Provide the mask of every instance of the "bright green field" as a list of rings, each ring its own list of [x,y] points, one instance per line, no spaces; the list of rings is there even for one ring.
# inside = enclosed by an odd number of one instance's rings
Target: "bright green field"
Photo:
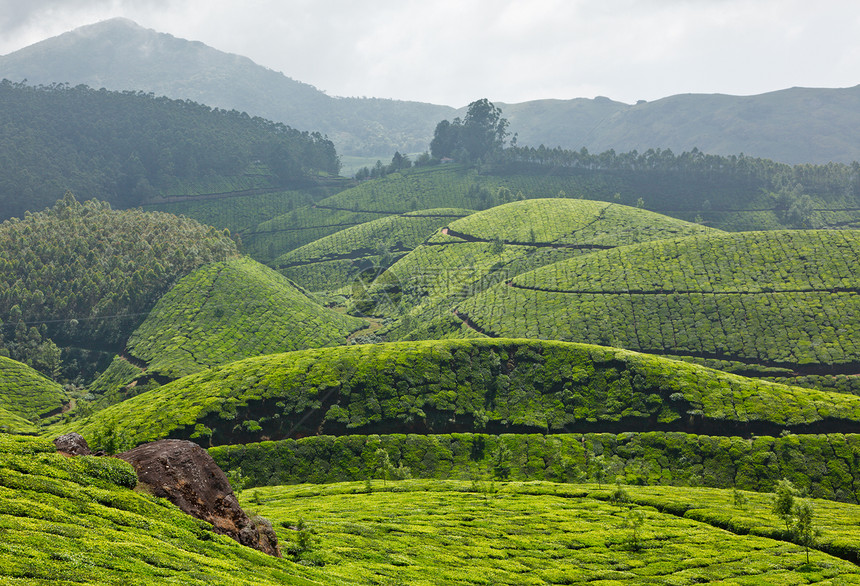
[[[248,258],[208,265],[182,279],[161,298],[145,321],[132,335],[127,344],[128,353],[148,363],[148,370],[174,379],[208,367],[220,365],[251,356],[345,343],[349,334],[365,326],[364,320],[340,314],[323,307],[278,273]]]
[[[426,243],[405,256],[377,279],[354,303],[361,312],[400,318],[400,322],[384,331],[393,339],[408,337],[436,337],[419,331],[429,323],[452,314],[452,309],[464,299],[477,294],[496,284],[537,268],[608,248],[657,239],[702,234],[719,234],[715,230],[636,208],[610,203],[571,199],[547,198],[512,202],[470,215],[447,225],[447,233],[438,232]]]
[[[253,489],[241,493],[240,501],[273,521],[282,544],[298,541],[297,520],[301,517],[316,536],[310,548],[296,557],[324,565],[325,573],[367,584],[453,585],[638,584],[684,585],[701,583],[732,584],[860,584],[860,569],[854,564],[814,550],[807,566],[803,549],[792,543],[755,535],[737,535],[712,525],[734,516],[753,533],[778,535],[780,521],[771,515],[768,496],[749,492],[747,509],[733,509],[731,491],[708,489],[656,489],[626,487],[633,502],[630,507],[606,502],[611,490],[593,485],[419,481],[383,482],[376,479],[369,494],[364,483],[285,486]],[[860,510],[856,506],[814,501],[824,545],[855,539]],[[644,514],[638,549],[631,544],[632,529],[624,526],[631,508]],[[656,510],[665,502],[672,505],[680,499],[699,507],[677,515]]]
[[[68,402],[68,396],[62,386],[47,378],[25,364],[0,356],[0,408],[5,410],[23,419],[33,419],[59,409]]]
[[[534,337],[600,343],[657,353],[700,356],[748,363],[785,366],[802,370],[804,366],[848,364],[848,375],[860,356],[855,321],[860,312],[856,266],[860,257],[860,233],[853,231],[779,231],[721,234],[652,242],[594,253],[544,267],[515,277],[509,286],[499,285],[462,302],[457,308],[487,335]]]
[[[319,571],[271,557],[241,545],[227,537],[214,534],[209,524],[190,517],[165,500],[132,490],[137,479],[130,465],[113,458],[84,457],[68,458],[56,453],[52,442],[0,434],[0,585],[85,584],[146,585],[154,584],[251,585],[288,584],[302,585],[341,583]]]
[[[438,208],[389,216],[344,229],[278,257],[273,264],[280,272],[300,285],[314,291],[333,290],[351,284],[360,273],[370,270],[374,277],[404,255],[421,244],[439,228],[473,212],[457,208]]]

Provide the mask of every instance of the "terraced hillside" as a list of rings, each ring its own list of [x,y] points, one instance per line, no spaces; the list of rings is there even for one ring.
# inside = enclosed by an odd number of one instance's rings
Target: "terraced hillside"
[[[860,397],[793,387],[749,379],[694,365],[623,350],[550,341],[485,339],[412,342],[338,347],[256,357],[196,373],[98,412],[87,418],[55,429],[58,433],[75,430],[97,445],[109,434],[117,444],[128,447],[164,437],[189,438],[212,445],[331,433],[448,433],[462,431],[619,431],[654,430],[712,431],[720,435],[751,432],[777,434],[783,430],[851,431],[860,428]]]
[[[320,542],[301,556],[325,563],[326,573],[371,584],[386,580],[417,585],[554,584],[860,584],[860,570],[855,564],[835,556],[846,550],[856,553],[855,527],[860,518],[859,507],[816,500],[811,502],[823,531],[818,550],[812,550],[807,564],[804,548],[785,539],[781,520],[770,512],[770,494],[743,493],[749,502],[742,508],[733,504],[733,492],[728,490],[630,487],[623,491],[629,502],[611,502],[612,491],[592,485],[537,483],[440,482],[408,481],[386,484],[377,479],[369,490],[361,483],[285,486],[247,490],[240,497],[244,503],[255,503],[266,516],[289,525],[301,517]],[[282,543],[296,542],[295,534],[281,526],[277,529]],[[635,528],[631,521],[638,516],[642,524]]]
[[[860,357],[856,324],[860,309],[856,268],[860,255],[860,234],[853,231],[776,231],[700,236],[646,243],[574,258],[521,275],[462,302],[458,307],[461,316],[488,336],[517,336],[601,343],[649,352],[737,361],[752,366],[782,366],[798,374],[856,374]]]
[[[59,412],[69,400],[67,393],[62,386],[44,376],[28,366],[0,355],[0,408],[23,419],[30,420],[38,419]]]
[[[603,202],[555,198],[517,201],[492,208],[452,222],[394,265],[354,299],[355,306],[364,313],[401,319],[398,323],[384,331],[393,339],[407,337],[430,338],[448,335],[459,330],[459,335],[468,335],[453,316],[453,310],[461,301],[494,285],[541,266],[589,253],[637,242],[697,234],[715,234],[715,230],[636,208]]]
[[[291,584],[309,586],[316,584],[350,583],[332,578],[318,570],[297,565],[240,545],[228,537],[215,534],[211,525],[185,514],[168,502],[134,490],[137,478],[131,465],[118,459],[83,456],[70,458],[57,454],[51,441],[0,434],[0,554],[0,581],[6,584],[195,584],[248,585]]]
[[[129,338],[125,352],[128,361],[118,360],[95,386],[104,393],[142,377],[177,378],[195,372],[252,356],[345,343],[349,334],[366,326],[364,320],[340,314],[322,307],[283,276],[251,259],[243,258],[207,265],[182,279],[162,297],[139,328]]]
[[[286,276],[300,285],[314,291],[333,291],[353,283],[358,275],[366,273],[371,277],[376,276],[400,258],[424,242],[439,228],[459,218],[469,215],[473,211],[456,208],[438,208],[389,216],[344,229],[287,253],[276,259],[272,265]]]

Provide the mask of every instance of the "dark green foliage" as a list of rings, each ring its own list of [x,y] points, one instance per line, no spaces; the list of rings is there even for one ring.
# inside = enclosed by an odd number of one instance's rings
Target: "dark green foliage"
[[[271,174],[261,183],[265,186],[308,183],[309,175],[321,171],[337,174],[340,166],[332,143],[317,133],[302,132],[236,111],[217,110],[189,101],[178,101],[143,93],[96,91],[83,86],[73,87],[62,85],[34,88],[4,80],[0,85],[0,108],[5,114],[5,123],[0,129],[0,155],[5,171],[0,181],[0,199],[3,219],[43,208],[68,189],[100,198],[118,207],[133,207],[161,195],[188,191],[182,185],[208,177],[224,184],[214,190],[229,191],[260,187],[260,183],[242,177],[252,161],[263,161]],[[212,193],[213,185],[201,188],[204,193]]]
[[[170,378],[177,378],[205,368],[217,366],[251,356],[345,343],[349,334],[365,326],[365,321],[325,309],[286,279],[274,271],[248,258],[241,258],[225,262],[207,265],[179,280],[174,287],[161,298],[147,318],[127,341],[127,353],[148,364],[146,375],[158,374]]]
[[[478,339],[396,343],[328,348],[250,358],[188,376],[103,410],[80,422],[64,425],[63,430],[77,430],[89,438],[113,428],[133,445],[165,437],[191,437],[199,423],[213,430],[210,445],[331,432],[344,433],[360,430],[443,432],[480,429],[566,431],[647,428],[695,430],[701,425],[722,431],[754,429],[775,434],[784,429],[860,423],[860,398],[757,381],[693,365],[617,349],[548,341]]]
[[[444,120],[437,124],[430,146],[431,155],[438,159],[449,157],[463,162],[484,160],[502,150],[507,134],[508,120],[501,117],[501,110],[485,98],[468,104],[465,119],[456,118],[451,122]]]
[[[58,384],[50,380],[26,365],[4,357],[0,356],[0,408],[23,419],[34,420],[60,410],[68,401],[68,396],[65,390]]]
[[[81,204],[69,192],[52,209],[0,223],[0,248],[6,253],[0,263],[0,316],[4,340],[12,357],[27,360],[51,376],[55,366],[45,361],[48,339],[60,346],[94,350],[120,349],[128,336],[175,280],[205,263],[237,256],[235,244],[225,234],[191,220],[162,213],[145,213],[138,210],[114,211],[106,204],[92,200]],[[84,363],[63,377],[75,379],[82,372],[92,374]]]
[[[249,486],[256,486],[313,482],[360,481],[375,474],[375,451],[384,445],[394,466],[407,466],[415,478],[456,479],[493,478],[523,481],[548,480],[559,482],[602,481],[609,477],[625,483],[622,489],[631,495],[633,485],[711,486],[742,491],[770,492],[778,481],[787,476],[812,497],[858,503],[855,484],[860,481],[860,435],[839,434],[744,438],[697,435],[682,433],[647,432],[643,433],[538,435],[534,434],[498,435],[481,434],[326,436],[209,448],[213,457],[224,470],[240,469],[247,475]],[[759,514],[754,508],[737,505],[738,510],[749,510],[749,515]],[[499,461],[504,462],[505,474],[496,473]],[[742,501],[733,497],[728,506]],[[750,492],[740,493],[749,502]],[[768,503],[763,511],[771,511]]]

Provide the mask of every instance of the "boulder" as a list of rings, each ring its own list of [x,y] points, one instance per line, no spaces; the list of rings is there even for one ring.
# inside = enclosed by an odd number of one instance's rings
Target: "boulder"
[[[92,453],[85,438],[76,432],[71,432],[56,438],[53,442],[56,447],[58,452],[68,456],[72,456],[91,455]]]
[[[255,548],[268,554],[281,557],[276,537],[269,524],[255,523],[239,505],[225,474],[217,465],[207,451],[195,443],[184,440],[161,440],[140,446],[116,456],[130,463],[134,467],[140,482],[148,486],[155,496],[166,498],[188,514],[211,523],[217,533],[227,535],[244,545]]]

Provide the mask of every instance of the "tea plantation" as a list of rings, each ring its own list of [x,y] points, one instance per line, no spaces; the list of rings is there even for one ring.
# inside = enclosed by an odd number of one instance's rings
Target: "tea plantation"
[[[0,584],[197,584],[250,585],[287,584],[300,585],[354,583],[329,576],[313,568],[308,568],[243,547],[228,537],[215,534],[208,523],[192,518],[168,502],[134,490],[137,480],[133,467],[118,459],[89,456],[70,458],[57,454],[51,441],[0,434]]]
[[[181,280],[161,298],[147,318],[128,340],[127,349],[128,355],[147,364],[147,373],[176,378],[207,368],[224,364],[247,357],[306,348],[343,344],[349,334],[364,327],[365,321],[325,309],[289,281],[274,271],[246,257],[228,262],[211,264],[201,268]]]
[[[814,549],[807,564],[804,548],[784,539],[779,519],[771,513],[768,495],[748,494],[745,509],[734,508],[731,490],[624,488],[624,500],[611,502],[612,491],[592,485],[562,485],[547,483],[518,483],[401,481],[384,483],[378,480],[371,483],[350,483],[321,486],[300,485],[254,489],[242,493],[242,502],[275,521],[281,542],[291,544],[294,558],[324,565],[327,574],[371,584],[512,584],[521,585],[574,584],[860,584],[860,569],[853,563]],[[843,554],[845,545],[856,552],[856,526],[860,519],[859,507],[816,500],[813,504],[822,533],[820,548]]]
[[[0,355],[0,408],[25,420],[39,418],[61,410],[68,401],[68,396],[63,387],[26,365]]]
[[[412,333],[412,329],[424,327],[435,319],[447,317],[461,300],[475,295],[495,284],[536,268],[592,252],[643,241],[689,235],[719,233],[715,230],[639,209],[615,204],[568,199],[549,198],[512,202],[452,222],[425,243],[396,263],[352,301],[361,312],[392,317],[406,314],[399,323],[385,331],[393,338],[412,336],[437,337]]]
[[[855,374],[860,351],[856,345],[856,318],[859,314],[856,271],[860,239],[855,231],[777,231],[699,236],[653,242],[596,253],[550,265],[516,277],[464,301],[457,308],[481,332],[493,336],[521,336],[601,343],[661,354],[674,354],[741,362],[750,365],[785,367],[797,374]]]
[[[300,285],[314,291],[332,291],[354,283],[359,275],[373,277],[387,268],[397,260],[424,242],[438,229],[459,218],[469,215],[472,211],[456,208],[438,208],[389,216],[341,230],[283,255],[276,259],[273,264],[280,272]]]
[[[783,430],[849,431],[860,428],[860,397],[793,387],[736,376],[694,365],[624,350],[577,344],[531,340],[485,340],[410,342],[348,346],[255,357],[188,376],[98,412],[81,421],[54,428],[55,433],[76,429],[97,446],[110,437],[112,444],[129,447],[164,437],[192,438],[202,443],[222,444],[330,433],[369,433],[388,432],[447,433],[463,431],[553,431],[717,430],[726,435],[751,432],[777,434]]]

